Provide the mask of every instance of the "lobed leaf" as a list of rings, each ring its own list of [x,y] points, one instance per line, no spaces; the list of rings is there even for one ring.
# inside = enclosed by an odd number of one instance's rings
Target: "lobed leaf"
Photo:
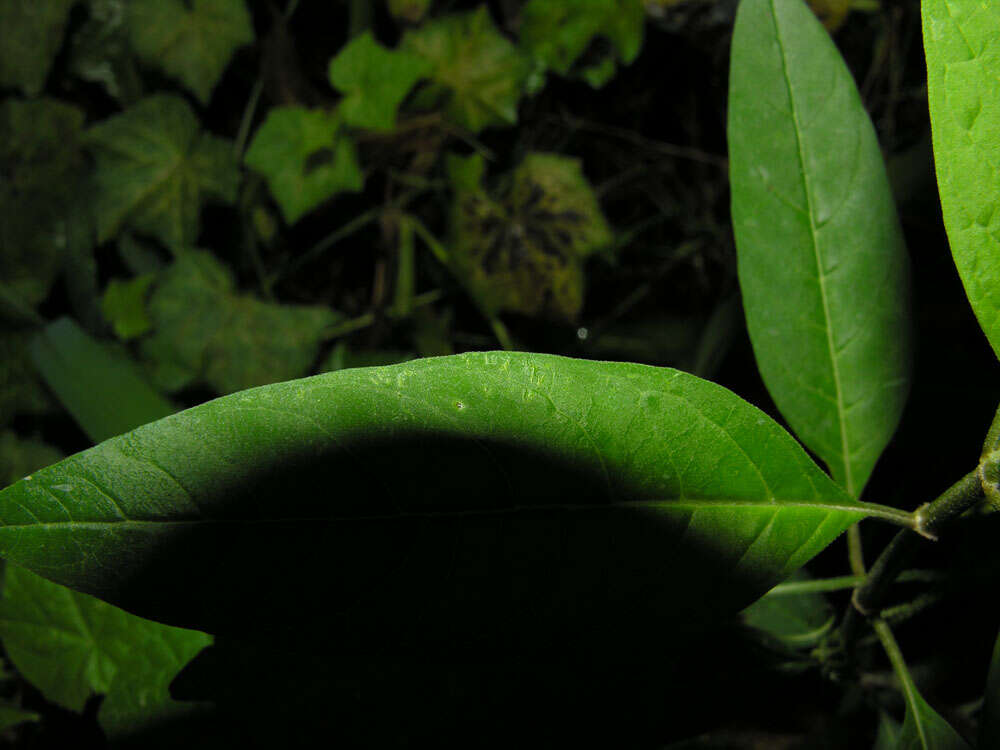
[[[744,0],[739,9],[733,38],[728,123],[733,221],[738,253],[738,271],[749,332],[761,374],[780,411],[806,445],[826,462],[836,480],[854,496],[860,495],[875,464],[897,426],[909,388],[911,351],[908,262],[877,138],[849,72],[825,30],[801,0]]]
[[[64,460],[0,492],[0,553],[18,565],[147,617],[211,632],[253,633],[271,624],[308,622],[339,648],[358,654],[363,649],[544,649],[549,653],[592,649],[624,658],[671,646],[666,633],[737,611],[797,568],[870,509],[853,501],[812,463],[796,442],[767,416],[720,387],[680,372],[630,364],[589,362],[546,355],[479,352],[378,368],[350,369],[233,394],[153,423]]]
[[[944,220],[955,263],[975,314],[995,352],[1000,356],[1000,183],[1000,140],[995,136],[1000,128],[1000,34],[1000,5],[982,0],[923,0],[922,9],[924,42],[928,73],[928,93],[936,171]]]

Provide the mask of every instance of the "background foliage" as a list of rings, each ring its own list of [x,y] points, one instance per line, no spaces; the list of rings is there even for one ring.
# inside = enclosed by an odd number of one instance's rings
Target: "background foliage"
[[[135,417],[88,397],[111,384],[120,393],[142,393],[157,417],[244,388],[329,370],[479,349],[512,348],[677,367],[716,380],[777,417],[754,363],[737,293],[725,141],[729,46],[736,3],[732,0],[407,0],[274,3],[238,0],[0,0],[0,485],[131,426]],[[916,0],[815,0],[812,5],[844,55],[876,127],[910,252],[916,289],[916,366],[910,403],[867,492],[884,503],[907,507],[936,493],[966,470],[998,398],[991,349],[978,331],[949,255],[934,186],[919,10]],[[861,747],[903,715],[879,650],[872,648],[849,680],[824,655],[822,636],[831,600],[817,597],[810,606],[758,608],[717,641],[691,645],[691,662],[671,667],[688,707],[670,729],[674,738],[708,732],[684,747]],[[8,645],[0,722],[6,742],[54,747],[68,737],[118,740],[174,710],[164,689],[207,636],[164,626],[145,636],[146,623],[18,570],[0,602],[0,639],[48,628],[60,650],[28,655]],[[966,735],[972,736],[998,614],[974,587],[996,571],[980,554],[996,524],[989,519],[931,554],[938,582],[915,593],[927,628],[964,628],[936,651],[917,639],[906,650],[922,693]],[[816,574],[840,573],[844,551],[835,545],[811,566]],[[135,714],[135,675],[156,686]],[[121,633],[147,643],[148,652],[120,648]],[[266,709],[274,686],[254,685],[255,699]],[[888,532],[875,527],[865,532],[877,544]]]

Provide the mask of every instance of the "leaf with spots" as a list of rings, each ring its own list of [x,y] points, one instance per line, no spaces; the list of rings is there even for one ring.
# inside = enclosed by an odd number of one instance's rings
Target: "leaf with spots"
[[[325,330],[340,319],[335,312],[326,307],[275,304],[262,301],[251,295],[238,293],[231,272],[207,251],[186,251],[161,276],[150,295],[146,311],[151,323],[151,333],[140,341],[140,350],[156,383],[166,390],[175,390],[194,383],[205,383],[218,392],[224,393],[300,376],[306,373],[316,360]]]
[[[133,48],[140,59],[176,78],[191,90],[204,105],[207,101],[237,48],[253,41],[254,35],[250,16],[243,0],[131,0],[127,5],[129,37]]]
[[[924,0],[922,7],[924,42],[928,74],[928,92],[936,170],[944,220],[954,259],[976,317],[996,353],[1000,356],[1000,173],[1000,61],[1000,5],[984,0]]]
[[[801,0],[744,0],[739,9],[733,37],[728,118],[732,210],[740,283],[747,324],[760,372],[779,409],[803,442],[826,462],[834,477],[852,496],[859,497],[878,459],[896,428],[909,390],[911,350],[908,261],[880,149],[850,73],[826,31]]]
[[[235,200],[240,174],[229,142],[200,130],[197,117],[183,98],[171,95],[156,95],[143,100],[134,106],[93,126],[87,133],[87,144],[95,159],[96,193],[93,198],[99,240],[103,242],[127,228],[156,237],[173,251],[191,244],[198,238],[200,209],[210,198],[229,203]]]
[[[212,641],[211,637],[201,632],[176,628],[142,619],[85,594],[69,590],[18,566],[6,566],[3,593],[0,599],[0,633],[6,653],[21,675],[42,691],[48,700],[79,713],[92,695],[104,694],[97,720],[111,739],[154,725],[158,722],[191,714],[199,706],[170,700],[168,685],[183,665]]]
[[[531,60],[496,29],[485,5],[473,12],[453,14],[428,22],[404,35],[399,48],[429,61],[431,84],[418,94],[414,103],[419,106],[440,106],[455,123],[475,133],[489,126],[514,125],[517,121],[517,107],[531,73]]]
[[[299,107],[275,107],[269,111],[267,118],[258,130],[245,156],[246,165],[264,175],[286,221],[293,223],[340,192],[357,192],[363,188],[363,177],[353,141],[341,130],[342,118],[337,112]]]
[[[498,195],[491,195],[480,185],[484,167],[481,157],[450,158],[448,164],[455,195],[452,206],[450,260],[454,270],[484,307],[490,311],[508,310],[530,315],[545,314],[572,321],[582,308],[584,292],[583,261],[591,254],[610,245],[613,237],[578,159],[553,154],[530,153],[506,180]]]

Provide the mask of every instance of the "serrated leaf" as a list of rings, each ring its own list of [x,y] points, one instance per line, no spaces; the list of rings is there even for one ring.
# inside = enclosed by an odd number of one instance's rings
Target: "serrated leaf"
[[[81,200],[85,157],[80,145],[84,115],[79,109],[58,101],[44,98],[28,101],[9,99],[0,104],[0,161],[4,166],[4,179],[0,181],[0,310],[6,316],[15,316],[33,308],[47,296],[54,281],[69,259],[90,252],[93,242],[90,223]]]
[[[127,6],[130,41],[137,55],[147,63],[178,79],[194,93],[203,104],[207,102],[236,49],[255,40],[251,20],[243,0],[131,0]]]
[[[0,0],[0,87],[17,87],[30,96],[38,95],[43,88],[53,61],[61,45],[70,10],[77,0]]]
[[[749,332],[761,374],[779,409],[802,440],[827,463],[835,479],[855,497],[861,493],[875,464],[897,426],[910,384],[911,339],[908,261],[878,143],[851,76],[830,37],[801,0],[744,0],[739,9],[733,38],[728,130],[733,221],[738,253],[739,277]]]
[[[146,311],[146,298],[149,290],[155,280],[155,274],[146,273],[130,280],[111,279],[101,299],[101,310],[106,320],[111,324],[116,336],[123,340],[129,340],[149,331],[152,325]]]
[[[645,17],[644,0],[530,0],[522,10],[519,34],[522,42],[532,55],[546,67],[564,76],[574,71],[596,87],[602,85],[613,75],[616,67],[616,59],[627,65],[637,57],[642,45]],[[617,54],[577,64],[599,37],[611,42]]]
[[[98,442],[174,412],[175,407],[142,378],[134,362],[126,353],[117,351],[94,339],[69,318],[61,318],[48,325],[31,340],[31,359],[49,387],[91,440]]]
[[[155,95],[88,129],[87,144],[95,159],[96,194],[93,199],[97,220],[99,241],[106,241],[125,228],[152,235],[174,251],[197,240],[200,209],[209,198],[231,203],[235,198],[240,176],[230,142],[201,131],[196,115],[182,98],[171,95]]]
[[[377,131],[391,131],[395,126],[398,107],[417,81],[426,76],[431,66],[424,58],[399,50],[390,50],[377,43],[369,30],[353,39],[330,61],[329,78],[332,85],[346,96],[338,107],[345,124]]]
[[[250,295],[237,293],[234,279],[227,268],[206,251],[189,251],[182,254],[162,275],[150,297],[147,310],[152,323],[152,334],[140,342],[140,350],[152,367],[155,381],[169,391],[197,382],[204,382],[221,394],[300,376],[306,373],[316,360],[325,329],[338,321],[338,314],[326,307],[287,305],[264,302]]]
[[[363,188],[363,179],[354,144],[347,135],[341,132],[341,118],[336,112],[298,107],[275,107],[269,111],[267,118],[257,131],[245,157],[245,164],[265,176],[271,192],[277,201],[287,222],[292,223],[340,192],[357,192]]]
[[[735,612],[796,569],[870,509],[853,501],[814,465],[794,440],[765,415],[721,387],[680,372],[631,364],[590,362],[535,354],[474,353],[385,367],[344,370],[219,398],[75,455],[0,492],[0,552],[12,562],[153,619],[215,632],[247,632],[298,617],[328,629],[328,638],[349,649],[500,648],[580,649],[634,656],[665,642],[665,632]]]
[[[954,260],[977,318],[995,352],[1000,356],[1000,174],[1000,143],[996,137],[1000,124],[1000,36],[995,32],[1000,25],[1000,5],[982,0],[924,0],[922,7],[924,43],[928,70],[928,94],[937,177],[944,219]]]
[[[456,191],[451,214],[451,236],[450,257],[456,272],[483,306],[491,311],[510,310],[531,315],[545,313],[572,321],[582,308],[584,291],[583,260],[592,253],[611,244],[612,236],[593,192],[582,171],[580,160],[553,154],[529,153],[509,178],[508,187],[496,197],[472,186],[482,172],[482,161],[452,159],[449,163]]]
[[[424,58],[433,66],[430,75],[433,84],[425,90],[421,102],[430,105],[439,101],[448,116],[457,124],[475,133],[493,125],[514,125],[517,120],[517,106],[532,70],[530,60],[497,30],[485,5],[475,11],[449,15],[427,22],[418,29],[408,31],[404,36],[399,48]]]
[[[205,633],[171,627],[139,618],[94,598],[59,586],[17,566],[6,566],[3,595],[0,599],[0,634],[6,651],[21,675],[41,690],[48,699],[78,713],[93,694],[105,694],[97,718],[110,739],[163,721],[190,713],[197,707],[169,699],[168,685],[183,665],[212,641]]]

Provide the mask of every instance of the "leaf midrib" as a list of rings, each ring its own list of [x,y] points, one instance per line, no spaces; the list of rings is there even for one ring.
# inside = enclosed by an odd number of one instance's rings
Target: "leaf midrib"
[[[854,484],[849,457],[849,441],[846,426],[842,386],[830,322],[830,315],[825,276],[820,258],[818,232],[815,222],[812,191],[807,170],[800,131],[800,123],[795,96],[792,89],[786,53],[778,23],[778,16],[774,0],[770,0],[772,21],[774,25],[776,40],[781,56],[783,78],[789,98],[790,112],[793,121],[797,155],[804,188],[808,221],[824,317],[826,323],[825,330],[835,388],[838,425],[841,438],[842,461],[844,472],[845,488],[851,497],[855,497]]]

